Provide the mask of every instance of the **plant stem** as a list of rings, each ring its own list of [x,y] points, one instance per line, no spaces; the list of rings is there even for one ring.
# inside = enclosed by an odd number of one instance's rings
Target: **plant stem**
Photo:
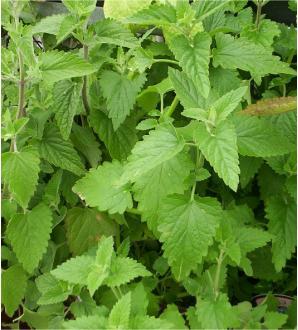
[[[155,59],[154,58],[153,63],[167,63],[172,64],[179,65],[179,62],[174,60],[166,59]]]
[[[225,253],[224,250],[221,249],[219,257],[217,259],[217,267],[214,282],[214,291],[216,299],[219,293],[219,287],[220,275],[222,263],[225,257]]]
[[[87,76],[84,76],[83,80],[82,95],[82,99],[85,110],[87,115],[90,113],[90,108],[88,100],[87,91]],[[87,60],[88,58],[88,47],[87,45],[83,45],[84,59]]]
[[[191,196],[191,201],[195,200],[194,199],[195,192],[196,186],[196,181],[195,181],[192,187]]]
[[[25,77],[24,66],[23,57],[20,51],[18,51],[19,69],[19,77],[20,75],[19,84],[18,104],[18,109],[17,113],[16,118],[17,119],[21,118],[24,114],[25,93]]]
[[[134,208],[129,208],[131,209],[127,209],[126,212],[133,214],[141,215],[142,213],[142,212]]]
[[[166,114],[166,116],[171,117],[171,116],[175,110],[179,102],[179,100],[177,96],[178,95],[176,95],[172,102],[172,104],[171,104],[169,109]]]
[[[111,289],[117,300],[119,300],[119,297],[115,287],[111,287]]]
[[[258,0],[257,9],[256,19],[255,24],[257,28],[258,30],[259,28],[259,27],[261,16],[262,4],[262,0]]]

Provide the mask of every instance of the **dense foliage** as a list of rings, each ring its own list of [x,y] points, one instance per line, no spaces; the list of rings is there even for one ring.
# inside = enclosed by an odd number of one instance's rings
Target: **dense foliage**
[[[218,1],[158,0],[104,0],[104,17],[95,0],[64,0],[57,11],[45,16],[44,2],[10,0],[2,2],[2,175],[3,190],[2,211],[2,295],[4,328],[62,329],[260,329],[295,328],[296,260],[295,256],[296,240],[296,28],[266,18],[262,11],[268,0],[222,0]],[[282,306],[275,294],[287,294],[293,300],[289,306]],[[266,296],[258,306],[253,297],[259,294]],[[295,11],[295,1],[288,1],[289,8]]]

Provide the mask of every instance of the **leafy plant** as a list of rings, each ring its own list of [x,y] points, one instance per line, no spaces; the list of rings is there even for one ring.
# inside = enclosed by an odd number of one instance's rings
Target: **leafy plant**
[[[269,1],[224,0],[218,1],[196,0],[105,0],[103,11],[96,7],[96,0],[64,0],[54,13],[45,13],[47,2],[7,0],[2,3],[2,195],[3,236],[2,253],[2,289],[3,323],[6,328],[59,329],[287,329],[296,327],[296,114],[295,110],[296,28],[266,18],[262,11]],[[276,293],[291,296],[292,302],[282,314]],[[261,304],[256,305],[253,296],[266,294]],[[289,7],[295,11],[294,1],[289,1]]]

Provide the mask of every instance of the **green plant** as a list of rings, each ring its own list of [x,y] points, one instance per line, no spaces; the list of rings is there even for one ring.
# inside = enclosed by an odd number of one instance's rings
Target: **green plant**
[[[266,18],[261,11],[268,1],[255,0],[252,8],[245,0],[198,1],[178,0],[104,0],[105,19],[96,19],[95,0],[64,0],[61,13],[39,18],[43,3],[11,0],[2,3],[2,169],[3,190],[2,301],[5,311],[3,322],[11,328],[62,329],[231,329],[292,328],[296,327],[295,300],[284,314],[278,312],[275,292],[295,296],[296,282],[296,144],[295,79],[296,29]],[[269,293],[261,305],[252,306],[253,295]],[[292,0],[289,8],[296,9]]]

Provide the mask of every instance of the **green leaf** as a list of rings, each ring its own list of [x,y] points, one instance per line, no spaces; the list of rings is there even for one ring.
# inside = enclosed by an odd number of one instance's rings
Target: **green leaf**
[[[109,211],[109,213],[123,213],[126,209],[132,207],[132,201],[130,193],[125,185],[120,185],[119,180],[123,172],[123,167],[118,161],[114,160],[113,163],[105,162],[96,169],[91,169],[81,180],[77,181],[72,190],[79,195],[81,199],[85,200],[87,204],[92,207],[96,207],[101,211]]]
[[[216,113],[216,123],[217,125],[221,122],[225,120],[237,107],[241,101],[241,100],[246,93],[247,91],[247,87],[241,87],[235,90],[232,90],[215,101],[211,106],[211,107]]]
[[[76,149],[82,153],[86,158],[91,166],[92,167],[97,167],[101,159],[102,153],[100,149],[100,145],[90,127],[83,127],[73,123],[71,138],[71,140]]]
[[[268,19],[262,19],[259,24],[258,28],[256,29],[255,23],[249,26],[245,26],[242,30],[240,36],[246,38],[251,41],[257,45],[260,45],[266,48],[267,48],[271,49],[274,39],[280,35],[280,31],[277,23]]]
[[[108,319],[108,328],[111,329],[129,329],[129,322],[131,307],[131,293],[129,292],[121,298],[113,307]]]
[[[124,172],[121,179],[121,182],[135,181],[141,176],[165,162],[176,156],[184,147],[184,142],[182,138],[178,136],[173,126],[167,124],[158,126],[155,130],[150,131],[149,134],[144,136],[142,141],[137,142],[132,151],[131,156],[128,157],[128,163],[124,167]]]
[[[219,33],[216,37],[217,48],[213,49],[213,63],[216,68],[219,65],[227,69],[234,69],[238,68],[245,71],[249,71],[254,77],[262,77],[268,74],[286,73],[296,75],[295,71],[286,63],[280,61],[279,57],[272,55],[270,50],[267,49],[262,46],[258,45],[246,38],[238,38],[236,39],[230,35]]]
[[[228,121],[222,121],[210,134],[205,125],[201,122],[194,134],[200,149],[203,154],[218,175],[232,190],[236,191],[239,183],[239,172],[240,174],[237,146],[237,140],[235,130],[233,124]]]
[[[255,175],[257,173],[263,162],[264,161],[260,158],[250,157],[240,156],[239,160],[240,170],[240,184],[242,189],[246,187],[247,185]]]
[[[56,304],[54,303],[62,302],[67,299],[67,298],[72,292],[72,287],[70,286],[65,282],[60,281],[55,278],[54,276],[49,273],[47,273],[40,276],[36,279],[36,284],[38,289],[41,294],[41,296],[38,300],[38,304],[41,305]]]
[[[76,16],[69,15],[65,17],[64,18],[62,21],[56,34],[57,42],[58,45],[60,43],[65,39],[76,29],[82,24],[78,19]]]
[[[123,160],[127,158],[131,150],[137,141],[137,137],[136,132],[134,121],[132,118],[127,118],[121,126],[114,132],[112,121],[101,111],[97,110],[98,111],[92,111],[89,118],[90,124],[94,130],[98,135],[101,141],[103,141],[109,152],[111,157],[119,160]]]
[[[264,325],[265,325],[267,329],[280,329],[286,323],[288,316],[288,315],[277,312],[267,312],[265,316]]]
[[[84,167],[79,156],[71,143],[71,142],[64,140],[55,125],[50,124],[46,124],[44,132],[42,139],[39,143],[39,148],[40,156],[46,160],[50,163],[56,166],[74,173],[75,174],[80,175],[84,174]]]
[[[50,236],[52,223],[52,212],[45,204],[41,203],[36,206],[36,207],[24,214],[16,214],[10,221],[7,228],[6,234],[18,259],[22,264],[24,268],[28,273],[32,273],[38,264],[46,250]]]
[[[12,317],[14,313],[18,308],[21,303],[25,293],[27,284],[27,277],[23,269],[20,264],[16,264],[5,270],[2,272],[1,285],[2,290],[1,291],[1,298],[2,302],[5,307],[5,311],[8,316]]]
[[[225,95],[227,93],[238,88],[239,87],[241,83],[241,79],[239,78],[237,70],[235,70],[223,69],[222,67],[212,68],[214,67],[210,68],[210,78],[209,76],[211,86],[213,90],[217,92],[219,96]]]
[[[63,80],[58,82],[54,85],[53,94],[53,111],[55,114],[55,118],[61,134],[64,139],[67,140],[70,134],[73,122],[74,116],[76,115],[80,100],[80,92],[81,86],[75,83],[70,80]]]
[[[142,316],[143,315],[137,315],[136,317],[131,320],[130,325],[131,329],[146,329],[150,330],[157,329],[155,330],[166,329],[173,329],[173,324],[168,322],[167,320],[163,320],[159,318],[154,318],[156,317],[146,315]]]
[[[203,329],[223,329],[232,328],[238,323],[236,316],[232,307],[229,302],[228,297],[224,294],[220,294],[215,301],[209,300],[202,300],[197,302],[196,313],[199,321]]]
[[[188,185],[184,182],[189,175],[194,165],[189,157],[187,153],[182,152],[169,160],[164,162],[137,179],[133,187],[134,195],[134,199],[139,202],[138,208],[142,213],[142,220],[146,221],[148,226],[154,233],[158,233],[157,228],[158,224],[157,220],[158,216],[159,208],[162,204],[163,197],[175,193],[183,193]]]
[[[90,272],[94,263],[94,257],[86,255],[82,255],[74,258],[69,259],[65,262],[60,265],[55,269],[51,271],[51,274],[58,279],[64,281],[75,284],[87,285],[87,279]]]
[[[104,11],[105,17],[109,18],[113,18],[119,20],[124,19],[147,7],[151,4],[152,0],[106,0],[104,4]]]
[[[93,296],[95,291],[100,287],[103,282],[109,275],[110,268],[111,264],[112,255],[114,251],[113,248],[113,239],[111,236],[107,238],[103,237],[99,242],[97,251],[95,261],[89,274],[87,280],[87,286],[91,296]]]
[[[48,83],[53,83],[62,80],[68,79],[74,77],[78,77],[88,75],[96,71],[96,67],[93,66],[78,56],[74,54],[60,51],[50,51],[42,53],[39,57],[39,62],[41,73],[42,79]]]
[[[168,321],[168,322],[173,324],[173,329],[186,329],[185,322],[176,305],[172,304],[170,305],[167,306],[167,307],[160,316],[160,319]]]
[[[104,71],[102,74],[99,82],[102,89],[103,95],[107,101],[108,116],[112,119],[114,130],[118,130],[116,129],[125,121],[125,119],[129,114],[133,107],[136,101],[136,98],[146,80],[146,76],[143,74],[131,79],[130,79],[125,75],[112,71]]]
[[[151,274],[142,264],[133,259],[126,257],[127,258],[121,257],[117,257],[113,259],[112,258],[112,262],[109,276],[104,280],[104,284],[108,285],[110,287],[114,287],[122,285],[127,283],[138,277],[150,276]]]
[[[78,330],[87,329],[85,330],[94,329],[105,329],[106,327],[106,320],[103,316],[97,315],[91,315],[89,316],[83,316],[74,320],[70,320],[63,323],[63,328],[66,329],[74,330]]]
[[[35,191],[38,181],[40,166],[39,168],[40,161],[37,154],[32,150],[25,150],[18,152],[7,152],[2,154],[2,174],[3,182],[7,185],[10,192],[17,203],[20,204],[23,209],[27,208],[29,202]]]
[[[205,101],[200,92],[197,88],[197,86],[185,73],[169,68],[169,77],[174,87],[176,93],[181,103],[185,109],[192,108],[205,108]]]
[[[163,243],[164,254],[168,261],[177,280],[181,280],[189,275],[190,271],[196,268],[198,264],[202,262],[202,258],[207,255],[208,247],[212,244],[216,229],[219,225],[220,213],[220,208],[218,203],[213,198],[195,198],[195,200],[189,200],[189,197],[180,195],[173,195],[163,200],[159,215],[159,220],[160,224],[157,229],[162,233],[160,239]]]
[[[294,201],[290,199],[286,200],[286,199],[279,195],[270,197],[266,202],[266,216],[269,220],[268,227],[269,232],[274,236],[272,246],[273,262],[275,266],[276,271],[280,271],[285,265],[287,260],[291,258],[292,253],[294,253],[297,242],[296,241],[296,233],[297,229],[296,218],[296,205]]]
[[[154,4],[149,7],[142,10],[135,14],[130,17],[123,18],[124,23],[138,24],[145,25],[151,25],[160,26],[167,25],[171,23],[176,23],[177,19],[176,15],[176,11],[174,7],[167,3],[163,5],[158,4]]]
[[[72,14],[76,14],[79,16],[89,16],[94,10],[96,6],[96,0],[63,0],[63,3]]]
[[[45,188],[44,192],[43,201],[50,206],[54,206],[56,209],[58,206],[60,201],[60,197],[59,190],[62,179],[63,171],[61,170],[57,170],[48,182]]]
[[[266,118],[249,117],[236,115],[234,119],[234,122],[237,134],[237,141],[239,152],[242,156],[265,157],[269,157],[281,155],[288,153],[294,150],[295,146],[283,135],[279,131],[276,127],[271,124]]]
[[[210,89],[209,74],[210,47],[211,43],[211,38],[208,33],[204,32],[198,32],[193,39],[194,40],[189,40],[183,35],[176,36],[170,40],[170,47],[176,58],[179,62],[183,70],[189,78],[193,80],[203,97],[207,98]]]
[[[57,14],[59,15],[55,15],[47,16],[43,18],[32,27],[32,32],[33,34],[44,33],[56,35],[58,32],[63,21],[67,16],[64,14]]]
[[[94,27],[96,34],[95,40],[99,43],[104,43],[130,48],[136,48],[139,44],[138,40],[125,25],[111,19],[105,19],[97,22]]]
[[[113,222],[104,214],[97,211],[93,209],[75,207],[68,210],[65,220],[66,232],[67,241],[71,252],[75,255],[80,255],[85,252],[91,247],[95,245],[99,238],[103,235],[113,235],[115,230]]]

